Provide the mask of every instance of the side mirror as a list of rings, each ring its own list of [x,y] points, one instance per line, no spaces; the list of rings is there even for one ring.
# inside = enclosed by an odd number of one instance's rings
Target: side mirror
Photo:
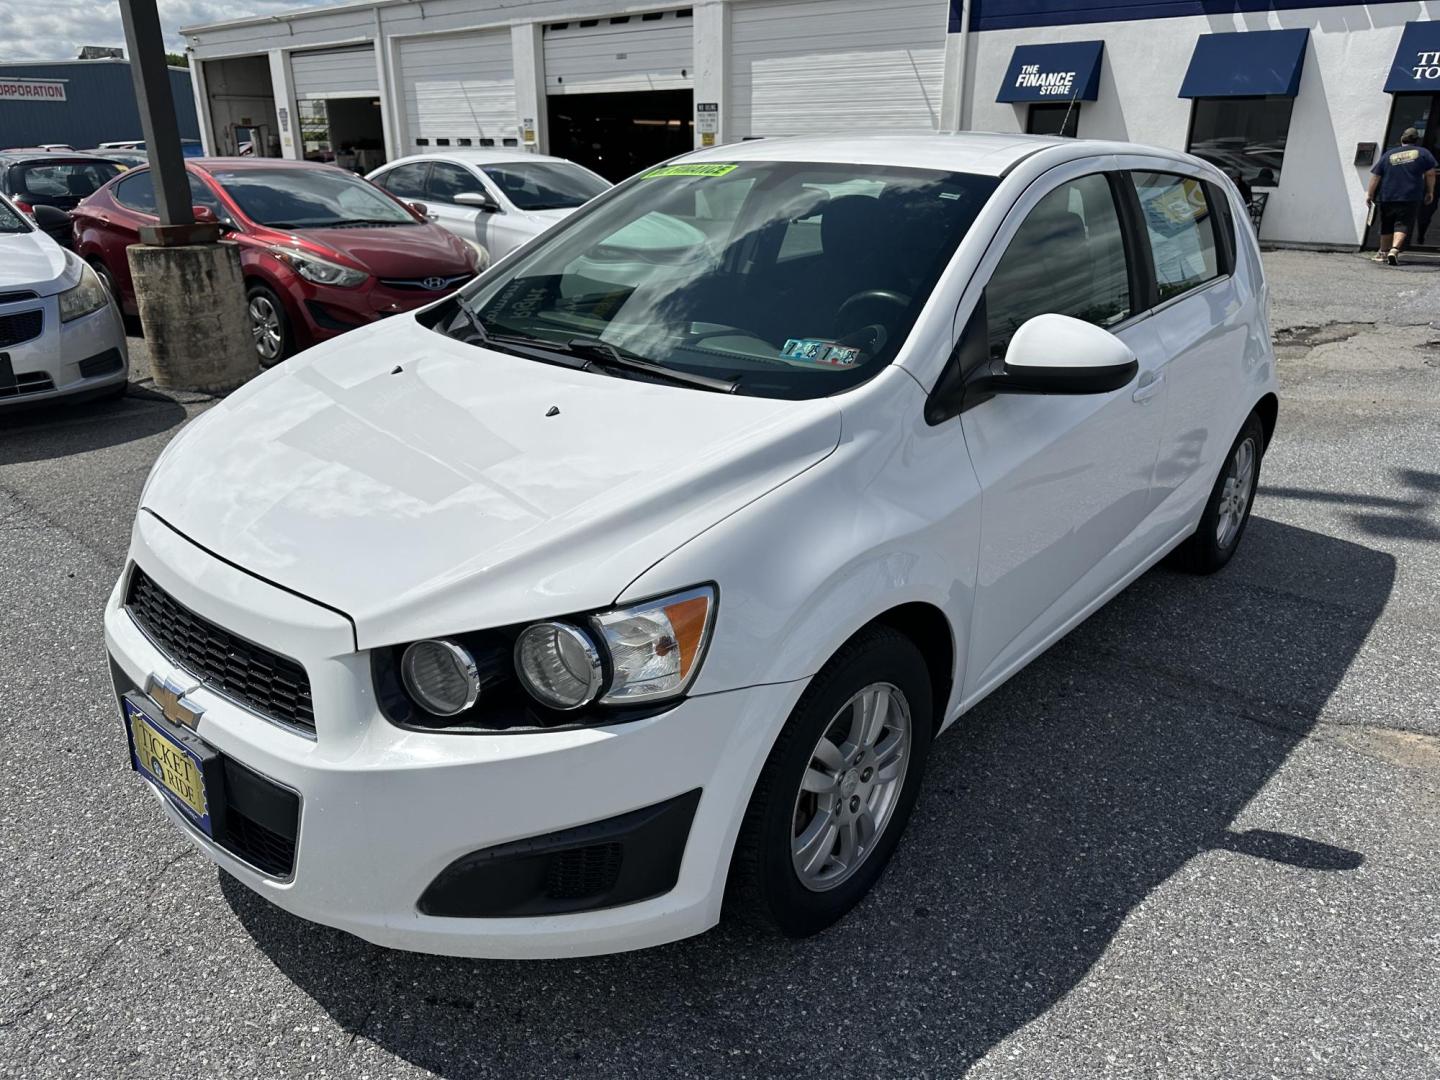
[[[1027,321],[1014,333],[1003,360],[982,365],[966,380],[964,409],[993,394],[1097,394],[1119,390],[1136,377],[1139,365],[1132,351],[1119,338],[1105,330],[1075,318],[1057,314],[1042,314]]]
[[[72,216],[65,210],[49,205],[35,205],[32,210],[32,218],[40,228],[47,232],[68,228]]]
[[[456,204],[476,208],[485,213],[494,213],[499,212],[499,206],[486,194],[482,192],[463,192],[456,195],[453,200]]]
[[[408,207],[422,218],[428,218],[429,211],[426,204],[419,202],[409,202]]]

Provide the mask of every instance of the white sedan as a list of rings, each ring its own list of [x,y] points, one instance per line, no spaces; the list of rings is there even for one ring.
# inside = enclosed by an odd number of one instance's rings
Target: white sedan
[[[456,148],[400,158],[369,174],[367,178],[404,201],[422,204],[429,219],[469,241],[481,244],[494,261],[556,224],[586,202],[610,188],[609,182],[587,169],[565,159],[510,150]]]
[[[1261,258],[1236,191],[1214,167],[1187,155],[1128,144],[968,134],[752,142],[699,152],[630,180],[449,299],[323,344],[259,378],[192,423],[166,450],[144,488],[129,559],[105,612],[106,637],[132,761],[169,819],[213,861],[284,909],[390,947],[480,957],[558,957],[658,945],[714,926],[728,897],[789,935],[810,935],[845,915],[880,877],[912,813],[933,738],[1163,556],[1201,573],[1221,569],[1240,545],[1278,405]]]
[[[118,394],[124,391],[128,377],[128,354],[121,316],[108,291],[91,268],[44,233],[6,198],[0,195],[0,409],[12,404],[39,402],[68,396]]]

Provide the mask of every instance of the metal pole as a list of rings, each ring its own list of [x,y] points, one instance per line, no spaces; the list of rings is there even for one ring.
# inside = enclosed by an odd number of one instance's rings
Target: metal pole
[[[131,71],[148,161],[152,172],[160,227],[140,230],[142,242],[165,246],[216,239],[219,231],[212,226],[196,227],[187,173],[185,169],[156,0],[119,0]]]

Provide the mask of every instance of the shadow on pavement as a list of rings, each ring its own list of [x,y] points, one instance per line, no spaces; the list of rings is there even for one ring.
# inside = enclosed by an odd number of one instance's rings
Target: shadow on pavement
[[[798,942],[766,937],[727,921],[707,935],[664,948],[610,957],[530,963],[453,960],[387,951],[289,916],[221,873],[222,891],[243,924],[274,963],[348,1031],[442,1076],[715,1074],[782,1076],[959,1074],[1074,988],[1103,955],[1130,911],[1195,856],[1221,850],[1226,858],[1271,860],[1298,874],[1353,871],[1365,856],[1310,837],[1231,825],[1314,724],[1384,608],[1396,572],[1393,557],[1358,545],[1256,517],[1239,556],[1221,575],[1199,579],[1160,569],[1144,577],[972,712],[935,747],[922,799],[894,863],[874,893],[847,920],[816,938]]]
[[[183,405],[154,391],[137,390],[132,384],[126,396],[75,401],[60,400],[51,404],[6,406],[0,413],[0,465],[57,458],[106,448],[148,437],[170,429],[184,422],[187,414]]]

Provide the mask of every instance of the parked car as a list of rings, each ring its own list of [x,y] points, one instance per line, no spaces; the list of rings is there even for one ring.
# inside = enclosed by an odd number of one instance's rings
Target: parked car
[[[142,140],[122,140],[99,143],[99,151],[107,153],[114,150],[139,151],[143,153],[146,149],[146,142]],[[203,146],[199,139],[180,139],[182,156],[189,158],[195,158],[204,156]]]
[[[0,195],[0,409],[21,402],[39,402],[68,396],[122,394],[128,379],[128,355],[119,313],[100,279],[84,262],[55,243],[7,198]]]
[[[423,306],[471,279],[485,263],[484,252],[425,220],[422,211],[397,201],[360,178],[334,167],[277,159],[194,159],[187,164],[193,202],[199,214],[220,222],[228,238],[239,245],[256,348],[262,365],[277,363],[295,351],[383,317]],[[132,169],[85,202],[75,213],[76,250],[106,279],[128,315],[137,312],[125,249],[138,241],[139,228],[157,221],[153,177],[148,167]]]
[[[7,150],[0,154],[0,193],[10,197],[21,211],[33,217],[37,207],[51,207],[68,212],[124,169],[113,160],[76,152],[59,152],[34,148]],[[71,228],[69,220],[52,214],[40,226],[62,247],[71,247]]]
[[[610,183],[588,169],[564,159],[515,151],[464,148],[402,157],[369,174],[368,179],[400,198],[424,201],[429,219],[467,239],[481,243],[495,260],[554,225],[586,202],[610,188]]]
[[[118,164],[124,169],[139,167],[148,164],[148,154],[142,150],[129,150],[117,149],[101,150],[97,149],[86,153],[101,155]]]
[[[701,151],[623,183],[449,299],[325,345],[258,379],[189,424],[145,484],[128,562],[105,611],[106,637],[133,761],[171,821],[214,862],[282,908],[390,947],[471,956],[560,957],[662,944],[713,926],[726,895],[791,936],[813,933],[843,916],[881,876],[915,803],[932,738],[1165,555],[1200,573],[1221,569],[1240,545],[1278,408],[1264,269],[1234,189],[1214,167],[1186,154],[1126,144],[1006,135],[911,135],[767,140]],[[646,280],[624,287],[589,279],[583,268],[639,222],[700,219],[688,257],[657,260]]]

